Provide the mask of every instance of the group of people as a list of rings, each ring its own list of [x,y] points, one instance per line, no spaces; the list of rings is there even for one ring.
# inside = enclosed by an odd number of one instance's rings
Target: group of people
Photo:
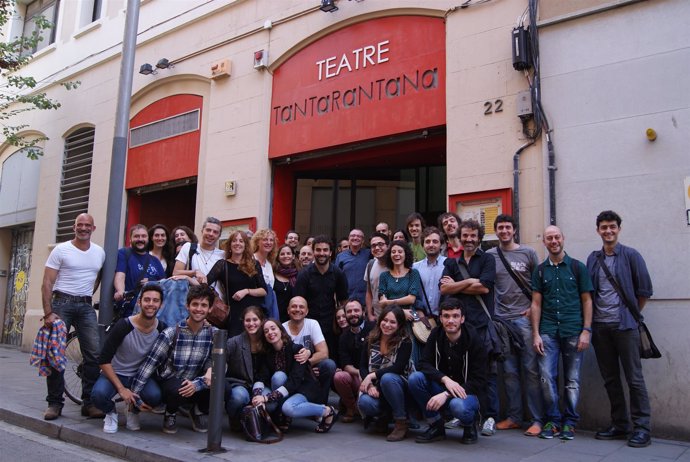
[[[420,213],[410,213],[404,229],[395,232],[385,223],[378,224],[365,245],[365,232],[354,228],[336,250],[327,236],[314,236],[301,247],[298,233],[289,230],[280,246],[274,231],[265,228],[252,235],[238,230],[230,233],[222,251],[217,248],[222,223],[211,216],[204,221],[199,241],[189,228],[177,227],[171,235],[163,225],[131,227],[129,248],[119,249],[114,299],[122,304],[124,316],[111,330],[100,353],[91,300],[105,255],[90,239],[95,223],[86,213],[76,218],[74,240],[57,245],[46,264],[43,286],[43,303],[46,326],[60,318],[77,329],[84,355],[83,416],[104,417],[104,432],[118,431],[118,417],[111,398],[118,393],[127,406],[126,428],[139,429],[138,413],[165,404],[163,431],[176,432],[178,411],[189,416],[194,431],[207,430],[212,339],[215,328],[205,320],[217,296],[230,307],[225,327],[228,332],[225,406],[232,429],[238,429],[245,406],[265,406],[283,430],[296,418],[313,418],[317,434],[328,432],[338,418],[345,424],[361,418],[390,441],[405,440],[411,427],[427,426],[414,440],[422,444],[445,439],[447,428],[462,427],[461,443],[474,444],[480,435],[491,436],[498,430],[525,428],[524,435],[573,440],[578,422],[579,371],[584,350],[593,345],[611,405],[611,426],[595,434],[598,439],[627,439],[632,448],[650,445],[650,408],[640,360],[637,319],[653,289],[643,257],[637,251],[618,242],[622,219],[613,211],[603,211],[595,221],[603,246],[582,263],[564,253],[564,235],[557,226],[547,226],[542,237],[548,256],[540,263],[535,250],[516,242],[517,223],[510,215],[499,215],[493,224],[499,245],[482,251],[484,228],[476,221],[445,212],[438,217],[438,227],[428,226]],[[186,318],[167,328],[157,317],[165,296],[157,279],[187,280]],[[59,417],[64,402],[62,375],[56,370],[48,376],[47,421]],[[496,342],[494,326],[501,323],[511,335],[510,346],[499,369],[492,345]],[[424,339],[414,334],[413,324],[427,319],[439,324]],[[506,393],[505,414],[501,417],[497,387],[500,371]],[[630,407],[625,399],[620,375],[621,365],[629,388]],[[561,400],[558,386],[559,360],[563,365],[564,392]],[[340,397],[338,409],[327,404],[331,389]]]

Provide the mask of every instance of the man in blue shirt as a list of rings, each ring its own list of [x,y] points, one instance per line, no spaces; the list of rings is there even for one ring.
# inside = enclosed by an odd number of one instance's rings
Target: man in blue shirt
[[[443,274],[445,257],[446,256],[440,255],[441,251],[442,239],[440,229],[429,225],[422,233],[422,242],[426,257],[420,261],[413,264],[413,268],[419,272],[422,284],[423,292],[418,299],[421,303],[416,306],[423,306],[427,314],[437,316],[439,313],[440,295],[439,282]]]
[[[611,423],[607,429],[596,433],[595,438],[604,440],[628,438],[631,427],[630,423],[631,417],[633,433],[627,441],[630,447],[646,447],[651,443],[650,432],[651,408],[642,369],[639,348],[640,343],[638,325],[630,310],[640,312],[653,292],[652,283],[644,259],[635,249],[623,245],[618,242],[622,218],[611,210],[601,212],[596,219],[597,232],[603,241],[603,249],[592,252],[586,262],[592,278],[594,307],[593,320],[593,343],[599,367],[611,406]],[[625,398],[620,373],[621,365],[628,385],[630,400],[630,415]],[[616,286],[610,281],[602,265],[606,266]]]
[[[371,253],[369,249],[363,247],[364,237],[363,231],[359,229],[352,229],[348,237],[349,249],[341,251],[336,257],[335,264],[346,276],[348,283],[348,298],[358,300],[362,306],[366,306],[366,283],[364,280],[364,276],[368,262],[371,258]]]

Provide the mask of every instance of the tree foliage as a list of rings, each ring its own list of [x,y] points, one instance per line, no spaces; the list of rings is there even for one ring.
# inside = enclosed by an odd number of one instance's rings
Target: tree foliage
[[[6,143],[21,148],[27,148],[27,156],[32,159],[36,159],[43,154],[41,149],[36,148],[47,137],[28,137],[22,133],[29,128],[29,124],[23,123],[18,124],[11,122],[19,115],[30,111],[41,110],[56,110],[61,106],[59,101],[49,98],[46,93],[36,90],[39,83],[35,78],[18,72],[32,60],[32,51],[40,41],[44,39],[42,32],[55,26],[43,16],[38,16],[33,19],[35,26],[31,36],[13,38],[8,41],[6,37],[0,37],[0,126]],[[0,31],[6,31],[5,26],[12,18],[14,12],[15,0],[0,0]],[[69,90],[77,87],[80,82],[62,82],[60,85]]]

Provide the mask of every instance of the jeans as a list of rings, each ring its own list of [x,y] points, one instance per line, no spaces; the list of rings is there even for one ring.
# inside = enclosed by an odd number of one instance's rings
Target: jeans
[[[431,411],[426,409],[427,403],[433,396],[447,390],[446,388],[437,382],[431,381],[421,372],[414,372],[409,379],[409,387],[410,393],[419,408],[423,410],[424,416],[429,424],[436,422],[441,418],[439,411]],[[448,408],[453,417],[459,419],[462,426],[469,426],[473,424],[479,410],[479,401],[477,395],[467,395],[465,399],[459,398],[452,398],[447,400],[443,408]]]
[[[67,331],[73,326],[77,333],[83,359],[82,376],[82,398],[84,406],[91,405],[91,392],[100,372],[97,360],[99,349],[99,337],[96,313],[90,304],[83,302],[76,302],[60,297],[54,297],[52,301],[52,310],[65,322]],[[48,393],[46,399],[49,405],[62,407],[64,403],[64,371],[60,372],[52,368],[51,374],[47,376],[47,387]]]
[[[115,387],[105,375],[101,375],[96,382],[92,390],[91,397],[93,403],[97,408],[106,413],[112,412],[116,406],[112,399],[117,393]],[[146,383],[139,395],[143,402],[152,407],[159,405],[162,399],[162,394],[160,388],[154,379],[150,378]],[[118,374],[116,375],[124,387],[129,388],[134,377],[123,376]]]
[[[577,351],[578,335],[562,338],[558,336],[553,336],[541,334],[545,354],[539,358],[542,390],[545,404],[546,421],[564,425],[576,426],[579,420],[579,415],[576,410],[579,397],[579,381],[580,367],[583,354]],[[563,359],[564,383],[564,414],[562,418],[559,406],[558,375],[558,366],[561,355]]]
[[[237,384],[231,387],[229,384],[226,384],[225,393],[225,408],[229,417],[234,418],[239,417],[243,408],[251,402],[250,390],[241,385]],[[271,390],[265,387],[262,394],[266,395],[270,394]]]
[[[651,428],[650,421],[651,410],[639,354],[639,333],[638,329],[618,330],[618,323],[594,323],[592,341],[601,375],[603,379],[611,407],[611,422],[617,429],[630,431],[630,420],[620,375],[621,365],[628,385],[630,400],[630,414],[634,430],[650,432]]]
[[[176,413],[180,406],[184,404],[195,404],[201,413],[208,414],[209,409],[210,389],[203,389],[194,393],[191,397],[184,397],[179,394],[179,390],[182,385],[183,380],[174,376],[167,379],[164,379],[159,382],[160,388],[162,389],[163,399],[166,404],[166,413]]]
[[[338,371],[334,377],[334,387],[337,393],[340,397],[345,407],[349,410],[355,410],[357,405],[357,398],[361,381],[360,375],[354,376],[346,371]]]
[[[395,419],[404,419],[407,417],[406,402],[406,396],[408,388],[407,381],[395,373],[387,373],[382,376],[379,384],[380,398],[374,398],[365,393],[360,396],[358,402],[358,406],[362,414],[368,417],[375,417],[384,414],[387,409],[391,410],[392,414]]]
[[[532,331],[529,318],[524,316],[509,321],[520,333],[525,345],[523,351],[516,354],[507,356],[503,364],[503,377],[507,399],[507,415],[513,422],[520,423],[523,419],[521,384],[521,370],[524,375],[524,384],[526,393],[527,405],[533,423],[543,424],[543,412],[544,404],[540,386],[538,356],[532,345]]]
[[[321,417],[326,406],[322,404],[317,404],[309,402],[305,396],[299,393],[297,393],[287,398],[284,402],[281,409],[284,415],[291,418],[310,417]]]
[[[328,396],[336,371],[337,366],[333,360],[329,359],[325,359],[318,363],[318,379],[320,384],[323,397],[323,402],[327,402]]]

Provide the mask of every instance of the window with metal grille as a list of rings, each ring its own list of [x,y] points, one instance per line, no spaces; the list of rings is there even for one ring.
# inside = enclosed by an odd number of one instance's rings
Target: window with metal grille
[[[189,112],[177,115],[148,124],[137,127],[130,130],[130,147],[136,147],[164,139],[195,131],[199,129],[199,109]]]
[[[84,128],[76,131],[65,139],[65,150],[62,168],[62,177],[60,187],[60,196],[58,208],[58,216],[56,232],[56,242],[67,241],[73,237],[73,225],[76,218],[79,214],[87,212],[88,208],[95,130],[94,128]]]

